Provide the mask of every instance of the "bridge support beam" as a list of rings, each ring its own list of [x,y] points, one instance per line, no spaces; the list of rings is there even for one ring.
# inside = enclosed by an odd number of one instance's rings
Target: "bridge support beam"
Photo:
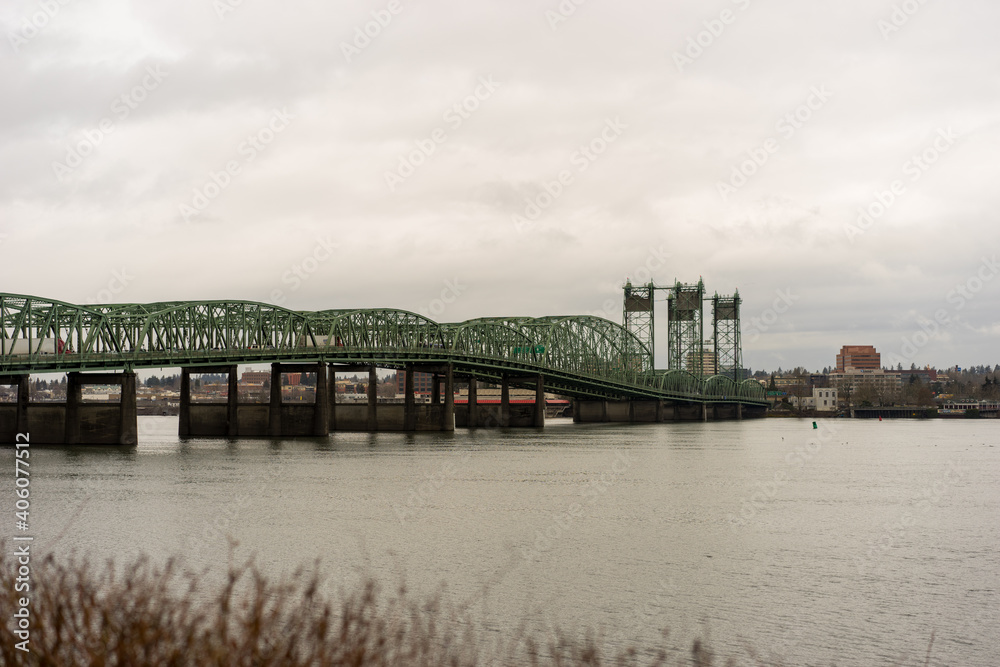
[[[544,387],[544,378],[540,373],[536,378],[534,410],[534,421],[533,425],[537,428],[544,428],[545,420],[545,409],[546,405]]]
[[[230,365],[227,371],[227,427],[226,431],[228,437],[235,437],[239,435],[238,411],[238,365]]]
[[[406,365],[404,383],[404,431],[416,431],[416,422],[415,399],[414,365],[410,363]]]
[[[469,381],[467,406],[468,406],[467,428],[477,428],[479,424],[478,389],[478,381],[474,378],[470,378]]]
[[[368,402],[367,417],[367,431],[378,431],[377,389],[378,383],[377,370],[374,365],[369,368],[369,375],[367,391]]]
[[[443,379],[444,381],[444,406],[442,412],[441,431],[455,431],[454,392],[454,374],[453,365],[449,363],[446,368]]]
[[[80,444],[81,432],[80,408],[79,407],[82,400],[82,386],[79,377],[79,373],[67,373],[67,397],[64,426],[64,442],[67,444]]]
[[[316,437],[324,437],[330,434],[330,411],[329,370],[325,362],[317,362],[315,373],[316,377],[313,428],[312,435]]]
[[[337,401],[336,378],[336,367],[331,364],[327,366],[328,386],[328,406],[327,433],[337,430]]]
[[[501,393],[500,416],[500,428],[508,428],[510,425],[510,414],[511,416],[510,405],[509,378],[507,374],[503,374],[501,378]]]
[[[181,368],[180,391],[178,433],[179,437],[186,437],[190,436],[190,373],[189,368]]]
[[[280,363],[272,363],[271,368],[270,394],[268,418],[268,436],[275,438],[280,438],[282,434],[282,375]]]
[[[0,378],[0,385],[12,386],[16,388],[16,399],[13,412],[4,422],[3,433],[0,440],[7,443],[14,443],[16,434],[29,432],[28,409],[30,398],[30,376],[26,374]]]

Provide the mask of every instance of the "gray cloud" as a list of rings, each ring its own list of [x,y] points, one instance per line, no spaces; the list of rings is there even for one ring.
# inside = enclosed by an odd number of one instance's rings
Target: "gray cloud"
[[[552,26],[559,2],[406,3],[386,22],[388,1],[335,6],[312,2],[240,3],[220,18],[212,3],[107,2],[66,2],[32,37],[13,47],[42,4],[9,2],[0,14],[5,41],[0,66],[6,101],[0,110],[0,226],[5,290],[81,302],[99,293],[123,265],[136,277],[114,298],[120,301],[227,298],[267,300],[277,292],[291,308],[389,306],[421,311],[455,278],[466,287],[438,318],[597,312],[620,297],[620,284],[661,245],[671,256],[653,278],[663,284],[704,278],[710,292],[741,290],[745,328],[785,289],[801,297],[768,330],[745,342],[745,358],[753,367],[831,365],[841,344],[868,343],[889,354],[941,307],[958,320],[917,351],[915,364],[995,363],[1000,281],[989,278],[956,309],[953,290],[970,282],[997,250],[998,60],[991,31],[1000,9],[984,0],[924,5],[891,33],[892,2],[793,3],[789,1],[584,3]],[[899,180],[903,190],[859,235],[850,233],[860,214]],[[915,173],[910,162],[950,128],[955,144]],[[303,279],[293,273],[325,237],[338,249]],[[166,75],[130,106],[121,101],[147,78],[150,67]],[[496,90],[456,112],[485,77],[497,81]],[[54,167],[72,152],[88,151],[60,180]],[[385,174],[400,171],[401,159],[414,167],[391,191]],[[724,198],[719,191],[742,168],[751,175]],[[616,119],[626,127],[601,147],[601,130]],[[267,131],[276,109],[294,116],[280,131]],[[191,217],[182,212],[200,192],[207,206]],[[831,93],[821,104],[807,105],[817,86]],[[363,48],[354,41],[367,28],[373,35]],[[517,226],[534,202],[540,214]],[[602,149],[593,159],[580,157],[591,144]],[[676,53],[695,56],[679,69]],[[734,19],[718,28],[724,10]]]

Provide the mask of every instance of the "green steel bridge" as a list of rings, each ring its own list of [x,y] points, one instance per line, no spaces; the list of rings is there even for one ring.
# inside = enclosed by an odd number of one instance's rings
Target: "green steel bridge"
[[[541,376],[545,390],[581,399],[668,399],[705,404],[722,403],[761,407],[766,406],[764,388],[754,380],[737,381],[723,374],[704,378],[681,370],[653,370],[650,347],[619,324],[594,316],[508,317],[480,318],[457,323],[440,323],[411,312],[394,309],[329,310],[304,312],[251,301],[186,301],[143,304],[78,305],[27,295],[0,294],[1,345],[0,376],[53,372],[102,372],[171,367],[196,368],[241,364],[318,362],[398,368],[411,364],[450,364],[456,376],[491,382],[506,377]]]

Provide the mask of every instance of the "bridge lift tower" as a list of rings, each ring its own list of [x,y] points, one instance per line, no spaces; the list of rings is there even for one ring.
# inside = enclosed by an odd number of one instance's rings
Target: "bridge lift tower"
[[[717,293],[712,297],[713,313],[714,350],[716,357],[717,374],[726,375],[738,382],[742,381],[743,375],[741,348],[740,319],[740,307],[741,299],[737,289],[733,296],[721,296]]]
[[[672,370],[685,370],[699,377],[708,374],[726,375],[738,382],[742,380],[742,363],[740,321],[740,309],[741,299],[737,290],[732,296],[721,296],[717,293],[706,299],[703,280],[695,284],[676,283],[670,287],[660,287],[651,282],[644,285],[633,285],[629,280],[624,284],[623,321],[625,328],[642,342],[648,351],[649,367],[654,368],[654,307],[656,291],[668,291],[668,368]],[[704,336],[706,302],[712,303],[712,337],[706,340]]]
[[[704,322],[703,313],[704,283],[700,278],[698,284],[683,284],[676,281],[668,297],[668,346],[669,368],[673,370],[686,370],[698,377],[704,375],[704,347],[703,334]]]
[[[630,280],[626,280],[624,287],[623,316],[624,327],[641,341],[648,351],[648,368],[655,369],[654,360],[654,298],[655,290],[664,288],[658,288],[651,282],[645,285],[633,286]]]

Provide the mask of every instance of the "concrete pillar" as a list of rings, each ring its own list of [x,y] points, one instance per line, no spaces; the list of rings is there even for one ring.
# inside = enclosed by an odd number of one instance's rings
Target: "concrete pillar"
[[[579,399],[574,398],[571,403],[572,407],[572,411],[573,419],[574,423],[581,423],[580,407],[580,403]]]
[[[269,409],[268,435],[272,437],[280,437],[282,433],[281,415],[282,401],[282,380],[281,365],[278,363],[272,363],[271,368],[271,383]]]
[[[228,378],[227,407],[227,436],[232,437],[236,437],[238,433],[238,366],[234,365],[229,367]]]
[[[17,376],[17,401],[16,424],[15,428],[17,433],[27,433],[29,428],[28,423],[28,407],[30,399],[30,375],[25,374]]]
[[[328,403],[328,432],[332,432],[337,430],[337,421],[336,416],[337,402],[336,379],[336,371],[334,366],[330,365],[327,369],[328,377],[328,392],[329,396]]]
[[[478,402],[477,389],[478,381],[474,378],[470,378],[468,392],[468,428],[474,428],[478,427]]]
[[[120,400],[120,414],[119,445],[137,446],[137,408],[136,385],[136,374],[132,372],[125,372],[122,377]]]
[[[742,403],[737,403],[736,406],[736,416],[737,420],[742,420],[743,418],[743,407]]]
[[[634,408],[635,404],[635,401],[629,398],[628,403],[628,419],[629,423],[635,423],[635,412]]]
[[[453,365],[449,362],[444,377],[444,408],[442,412],[442,418],[441,431],[455,431],[454,400],[454,378]]]
[[[503,373],[501,383],[501,405],[500,412],[501,416],[500,421],[500,427],[504,428],[509,427],[510,421],[509,383],[508,375],[504,374]]]
[[[701,406],[701,421],[706,422],[708,419],[707,403],[702,403]]]
[[[608,411],[608,403],[607,399],[601,400],[602,408],[602,415],[601,422],[609,422]]]
[[[412,431],[416,430],[416,414],[414,388],[414,368],[413,364],[407,364],[405,369],[404,386],[404,431]]]
[[[539,428],[544,427],[545,419],[545,405],[544,378],[540,373],[536,379],[536,384],[535,399],[533,421],[533,426]]]
[[[191,400],[190,393],[190,372],[188,368],[181,368],[178,435],[181,437],[188,437],[190,434],[190,404]]]
[[[82,387],[80,381],[79,373],[75,372],[71,372],[67,374],[67,400],[65,416],[64,442],[67,444],[79,444],[80,440],[80,426],[81,428],[79,405],[82,400]]]
[[[663,422],[664,410],[663,400],[657,400],[656,405],[656,414],[655,419],[657,423]]]
[[[436,405],[440,404],[441,392],[441,376],[436,373],[434,373],[432,381],[432,404]]]
[[[378,381],[377,374],[377,370],[375,366],[369,367],[368,398],[367,430],[373,432],[378,430],[377,417],[377,387]]]
[[[314,405],[314,414],[313,435],[320,437],[329,435],[329,390],[327,368],[325,362],[318,362],[316,368],[315,400]]]

